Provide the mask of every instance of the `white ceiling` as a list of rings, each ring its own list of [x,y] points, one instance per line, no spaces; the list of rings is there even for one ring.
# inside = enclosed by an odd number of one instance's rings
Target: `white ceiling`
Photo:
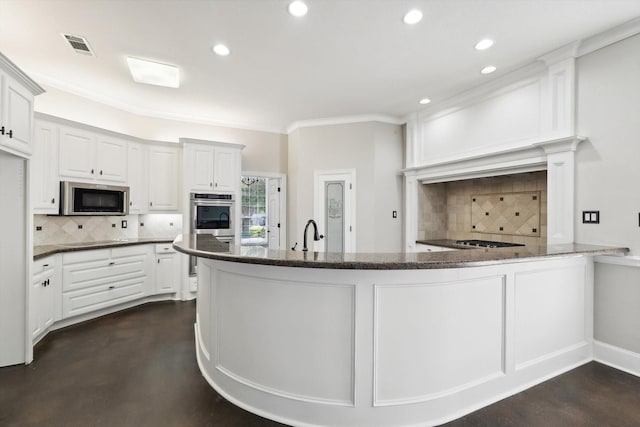
[[[640,0],[307,0],[309,14],[301,19],[287,14],[287,0],[0,0],[0,50],[39,82],[139,114],[247,128],[282,132],[295,121],[357,115],[385,115],[399,118],[421,108],[417,101],[426,96],[437,102],[531,62],[539,56],[575,40],[583,39],[640,16]],[[128,55],[180,66],[182,86],[177,90],[133,83],[125,62]],[[68,33],[86,37],[97,56],[91,57],[75,54],[59,34]],[[425,18],[414,27],[402,23],[402,16],[411,8],[421,8]],[[222,41],[233,51],[227,58],[212,54],[211,45]],[[475,43],[486,36],[495,40],[494,48],[481,52],[474,49]],[[486,77],[478,71],[490,63],[498,67],[498,71]]]

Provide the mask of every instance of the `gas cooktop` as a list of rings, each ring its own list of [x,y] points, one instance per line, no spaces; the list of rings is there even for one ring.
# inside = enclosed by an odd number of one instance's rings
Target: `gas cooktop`
[[[519,246],[525,246],[524,244],[501,242],[481,240],[457,240],[456,243],[457,244],[465,246],[470,246],[490,248],[512,247]]]

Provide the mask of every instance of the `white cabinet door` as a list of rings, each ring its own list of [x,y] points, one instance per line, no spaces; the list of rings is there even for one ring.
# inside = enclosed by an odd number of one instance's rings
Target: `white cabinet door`
[[[149,211],[174,211],[179,209],[179,194],[180,182],[178,174],[178,167],[179,155],[178,148],[163,146],[152,146],[149,150]]]
[[[29,312],[31,337],[32,341],[39,337],[43,332],[47,331],[54,322],[56,306],[55,301],[56,289],[55,263],[53,257],[47,257],[34,264],[34,273],[30,295],[30,303]]]
[[[189,147],[189,170],[185,171],[190,183],[190,187],[192,191],[212,191],[214,184],[213,169],[214,171],[214,151],[213,147],[201,145],[194,145]]]
[[[28,155],[32,154],[33,148],[33,94],[15,80],[6,74],[0,73],[0,78],[2,81],[0,90],[2,99],[0,117],[0,144],[9,148]]]
[[[167,244],[155,244],[156,260],[156,270],[155,274],[156,282],[156,287],[155,291],[157,294],[164,293],[174,293],[179,289],[180,277],[180,272],[179,257],[176,251],[172,247],[168,242]]]
[[[215,152],[214,177],[214,191],[231,192],[235,192],[240,184],[239,180],[240,180],[238,163],[240,154],[239,150],[235,149],[220,148],[216,147]]]
[[[36,121],[35,127],[34,152],[32,157],[31,176],[31,183],[32,205],[34,213],[39,214],[57,214],[59,210],[59,187],[58,164],[58,126],[45,122]]]
[[[63,126],[59,130],[59,175],[63,178],[78,178],[86,180],[91,180],[95,179],[95,137],[92,133],[81,130]]]
[[[127,181],[130,188],[130,208],[129,210],[131,214],[143,214],[147,212],[148,198],[147,186],[146,159],[144,148],[141,144],[135,143],[128,143],[127,170]]]
[[[126,142],[115,138],[98,135],[96,149],[97,154],[96,163],[96,178],[101,181],[118,182],[122,183],[126,182],[127,174],[127,146]]]

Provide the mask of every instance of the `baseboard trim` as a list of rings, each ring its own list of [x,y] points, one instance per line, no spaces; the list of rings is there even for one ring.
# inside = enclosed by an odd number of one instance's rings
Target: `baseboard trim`
[[[639,377],[640,377],[640,354],[622,348],[598,341],[593,341],[593,359],[598,362]]]

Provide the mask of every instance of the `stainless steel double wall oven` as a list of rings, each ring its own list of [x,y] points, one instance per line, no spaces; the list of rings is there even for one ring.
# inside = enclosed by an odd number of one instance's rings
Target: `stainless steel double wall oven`
[[[235,208],[235,199],[233,194],[190,193],[190,230],[192,234],[210,234],[216,237],[220,241],[234,246],[235,240],[234,228]],[[190,256],[189,274],[194,276],[197,272],[197,257]]]

